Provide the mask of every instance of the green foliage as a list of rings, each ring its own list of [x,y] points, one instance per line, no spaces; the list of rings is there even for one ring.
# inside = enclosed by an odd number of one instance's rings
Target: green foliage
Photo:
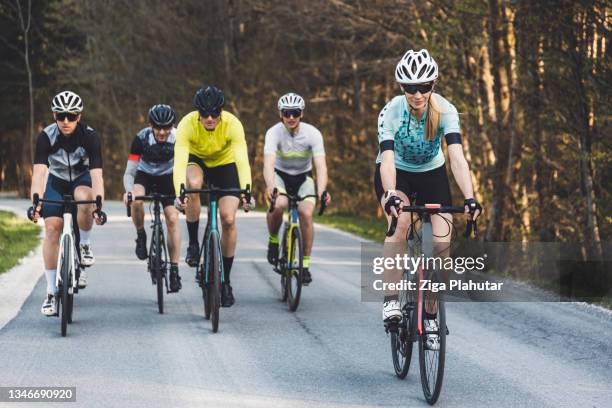
[[[39,239],[40,227],[25,220],[17,217],[11,212],[4,211],[0,210],[0,273],[5,272],[15,266],[20,259],[26,255],[37,246]]]
[[[329,189],[342,211],[356,209],[360,215],[371,216],[379,210],[372,189],[374,162],[378,149],[376,119],[386,103],[400,92],[393,78],[394,66],[407,48],[428,48],[438,62],[441,74],[435,90],[451,101],[460,111],[464,148],[477,183],[476,191],[486,210],[481,224],[493,240],[589,240],[595,231],[587,222],[598,222],[600,240],[609,239],[612,228],[608,216],[611,208],[610,191],[610,80],[606,1],[563,2],[562,8],[531,1],[435,0],[412,2],[401,0],[278,1],[266,0],[225,1],[109,0],[91,1],[55,0],[32,3],[31,59],[34,69],[36,123],[41,127],[49,123],[49,99],[56,91],[68,88],[80,93],[86,103],[83,119],[102,135],[107,196],[118,198],[123,191],[122,176],[131,139],[146,122],[146,110],[154,103],[170,103],[181,117],[191,110],[194,91],[203,84],[216,84],[225,91],[228,110],[238,115],[245,127],[256,195],[262,200],[263,141],[266,130],[278,121],[276,102],[280,95],[291,90],[300,93],[308,100],[304,120],[320,128],[325,139],[330,182]],[[30,175],[18,166],[29,159],[24,149],[27,125],[27,83],[23,67],[23,40],[12,2],[0,4],[0,35],[7,46],[0,70],[2,131],[0,149],[0,189],[13,189]],[[502,90],[496,78],[506,72],[509,88]],[[463,194],[451,180],[453,198],[462,199]],[[510,101],[505,107],[495,98],[496,92]],[[496,48],[492,38],[498,38],[503,44]],[[492,213],[501,221],[493,223]]]
[[[321,224],[336,228],[344,231],[352,233],[363,238],[377,242],[383,242],[387,226],[386,220],[382,218],[364,216],[360,216],[352,214],[340,213],[334,213],[332,214],[326,214],[323,216],[315,218],[315,222]]]

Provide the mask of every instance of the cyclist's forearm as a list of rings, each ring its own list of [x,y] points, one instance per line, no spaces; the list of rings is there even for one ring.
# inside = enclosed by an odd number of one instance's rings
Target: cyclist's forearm
[[[177,139],[177,143],[175,146],[174,162],[173,173],[173,181],[176,195],[180,195],[180,184],[186,184],[186,174],[189,155],[189,148],[187,144],[178,145],[178,137]]]
[[[382,152],[382,158],[380,170],[381,176],[381,181],[384,191],[394,190],[396,186],[396,172],[395,165],[394,152],[390,150]]]
[[[263,169],[265,183],[267,188],[273,188],[275,185],[274,166],[276,158],[276,154],[264,154],[264,171]]]
[[[474,196],[469,166],[463,154],[459,155],[450,156],[451,164],[451,170],[456,181],[465,198],[473,198]]]
[[[126,168],[123,179],[124,187],[126,192],[131,192],[133,189],[135,176],[137,171],[138,162],[134,160],[127,160]]]
[[[317,191],[320,194],[327,189],[328,177],[327,167],[325,160],[325,156],[315,156],[314,159],[315,167],[316,171]]]
[[[31,199],[36,192],[42,199],[44,192],[44,181],[47,170],[47,166],[43,164],[35,164],[33,167],[33,172],[32,177],[30,195],[31,193]]]
[[[100,195],[104,201],[104,192],[103,173],[102,169],[90,169],[90,173],[92,181],[92,187],[94,198]]]

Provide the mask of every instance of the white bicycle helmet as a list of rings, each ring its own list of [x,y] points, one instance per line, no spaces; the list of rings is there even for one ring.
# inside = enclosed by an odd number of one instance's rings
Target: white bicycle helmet
[[[408,50],[397,64],[395,72],[396,81],[402,84],[418,84],[432,81],[438,78],[438,68],[437,64],[425,48],[418,51]]]
[[[278,110],[293,109],[297,109],[304,110],[305,106],[304,99],[300,95],[293,93],[288,93],[280,97],[278,104]]]
[[[53,98],[52,105],[52,112],[56,112],[60,113],[63,112],[78,113],[82,112],[83,108],[83,104],[82,100],[79,95],[73,92],[69,91],[63,91],[58,94]]]

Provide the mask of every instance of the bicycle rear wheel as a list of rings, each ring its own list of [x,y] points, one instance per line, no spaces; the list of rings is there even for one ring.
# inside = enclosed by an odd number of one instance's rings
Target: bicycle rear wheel
[[[291,243],[287,260],[286,281],[287,301],[290,311],[295,312],[299,305],[302,287],[303,252],[302,239],[299,227],[295,227],[290,233],[290,237]]]
[[[210,250],[209,255],[211,268],[209,270],[209,281],[206,286],[208,290],[207,296],[211,314],[210,314],[213,332],[215,333],[218,331],[219,323],[219,314],[221,299],[221,270],[222,266],[221,259],[221,254],[218,234],[212,233],[210,239]]]
[[[431,406],[438,400],[441,390],[443,380],[445,360],[446,332],[446,319],[444,303],[438,294],[436,301],[437,309],[436,320],[438,324],[438,328],[437,332],[430,332],[439,334],[439,350],[432,350],[427,347],[426,342],[428,332],[425,331],[425,326],[424,322],[426,318],[425,313],[426,296],[423,297],[422,306],[423,314],[422,312],[421,324],[423,328],[422,333],[419,337],[419,357],[421,378],[421,382],[425,398]]]
[[[60,302],[61,312],[61,334],[64,338],[67,333],[67,327],[71,312],[70,292],[71,280],[71,264],[72,260],[70,256],[70,239],[68,236],[64,236],[63,243],[63,248],[61,268],[60,272],[61,274]]]

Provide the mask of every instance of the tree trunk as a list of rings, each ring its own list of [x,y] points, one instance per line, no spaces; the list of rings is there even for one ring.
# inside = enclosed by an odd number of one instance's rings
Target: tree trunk
[[[31,168],[33,161],[33,152],[34,126],[34,103],[33,88],[32,71],[29,56],[29,33],[31,25],[31,0],[27,0],[27,14],[25,17],[22,9],[20,0],[16,0],[16,4],[21,30],[23,34],[24,50],[24,63],[26,70],[28,82],[29,108],[29,120],[27,134],[28,132],[27,142],[22,144],[21,165],[22,167],[19,192],[21,197],[27,197],[28,195],[31,179]]]

